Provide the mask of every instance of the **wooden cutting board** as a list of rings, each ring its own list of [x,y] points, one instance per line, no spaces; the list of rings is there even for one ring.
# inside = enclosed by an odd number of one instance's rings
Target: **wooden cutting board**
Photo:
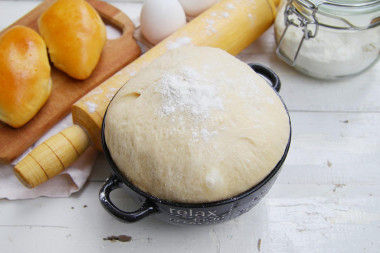
[[[132,22],[126,15],[116,8],[105,2],[97,0],[87,0],[98,12],[103,19],[104,23],[112,26],[121,32],[121,37],[116,39],[107,41],[98,64],[91,76],[87,79],[83,81],[75,80],[57,69],[51,64],[52,68],[51,72],[53,85],[52,92],[47,102],[33,119],[21,128],[17,129],[10,127],[0,121],[0,163],[9,163],[20,155],[47,131],[69,113],[72,105],[80,98],[140,55],[140,48],[133,38],[134,26]],[[23,25],[28,26],[37,31],[37,21],[41,13],[52,4],[55,0],[46,0],[2,32],[15,25]]]

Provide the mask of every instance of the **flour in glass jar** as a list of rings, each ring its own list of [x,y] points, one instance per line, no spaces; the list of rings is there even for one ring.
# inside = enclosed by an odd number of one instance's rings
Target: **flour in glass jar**
[[[169,116],[177,112],[179,112],[190,116],[193,123],[192,135],[195,141],[199,140],[199,137],[206,141],[211,136],[216,134],[216,131],[211,131],[204,127],[200,128],[199,127],[204,120],[208,119],[212,110],[223,110],[224,108],[222,98],[218,96],[216,86],[206,84],[206,80],[209,84],[210,81],[206,79],[195,70],[187,67],[176,73],[168,73],[162,76],[157,85],[155,90],[162,96],[162,104],[157,113],[162,116]],[[183,122],[175,122],[179,125]],[[176,120],[181,120],[181,118],[177,118]]]

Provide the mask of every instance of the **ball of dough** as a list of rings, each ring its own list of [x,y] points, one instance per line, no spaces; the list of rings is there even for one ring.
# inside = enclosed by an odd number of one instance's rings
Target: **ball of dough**
[[[290,123],[288,114],[281,100],[266,81],[257,74],[245,63],[219,49],[193,46],[176,49],[168,52],[154,61],[130,80],[116,95],[108,108],[105,125],[105,137],[108,148],[114,161],[120,170],[135,186],[148,193],[162,199],[184,203],[200,203],[220,200],[235,196],[251,188],[269,174],[283,156],[290,136]]]

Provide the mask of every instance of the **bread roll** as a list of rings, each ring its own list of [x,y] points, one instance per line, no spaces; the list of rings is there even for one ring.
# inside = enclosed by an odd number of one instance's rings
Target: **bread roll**
[[[84,0],[58,0],[51,6],[39,17],[38,22],[39,32],[46,42],[51,61],[53,62],[54,66],[63,71],[73,78],[81,80],[88,78],[91,74],[98,63],[101,53],[106,41],[106,30],[104,24],[95,9]]]
[[[113,99],[106,114],[105,131],[106,144],[114,161],[122,173],[135,185],[142,190],[162,199],[185,203],[200,203],[220,200],[235,196],[254,186],[270,173],[284,155],[290,135],[290,123],[286,108],[279,97],[265,80],[257,74],[245,63],[219,49],[193,46],[176,49],[165,54],[143,69],[122,88]]]
[[[30,120],[37,113],[47,100],[51,92],[50,67],[45,43],[38,33],[28,27],[22,26],[15,26],[0,36],[0,120],[13,127],[17,128],[22,126]]]

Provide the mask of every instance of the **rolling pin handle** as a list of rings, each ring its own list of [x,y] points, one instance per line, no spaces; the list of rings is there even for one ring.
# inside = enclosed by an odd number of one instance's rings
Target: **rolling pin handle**
[[[79,125],[74,125],[66,129],[51,137],[33,150],[18,163],[14,168],[14,172],[21,183],[30,188],[37,186],[58,174],[69,166],[86,150],[90,143],[89,138],[84,130]]]

